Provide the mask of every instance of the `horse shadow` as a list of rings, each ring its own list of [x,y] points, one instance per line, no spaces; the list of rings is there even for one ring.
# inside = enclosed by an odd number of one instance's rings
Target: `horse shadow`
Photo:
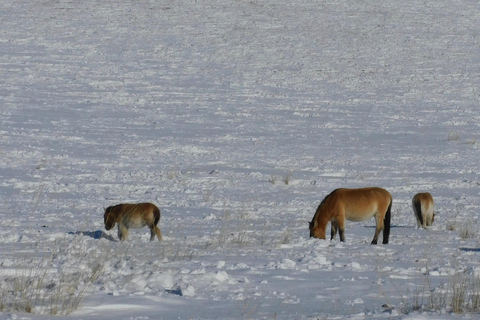
[[[414,226],[397,225],[391,225],[390,229],[391,228],[408,229],[416,229],[416,227]],[[365,225],[364,228],[376,228],[376,226],[375,225],[371,226],[373,225]]]
[[[480,248],[467,248],[463,247],[458,249],[462,250],[460,251],[471,252],[480,252]]]
[[[181,289],[182,288],[178,288],[174,289],[169,289],[165,290],[165,292],[173,295],[183,296]]]
[[[92,238],[97,240],[101,239],[105,239],[111,241],[117,242],[119,240],[117,240],[112,236],[109,234],[108,234],[101,230],[98,230],[94,231],[83,231],[69,232],[69,234],[77,235],[88,236]]]

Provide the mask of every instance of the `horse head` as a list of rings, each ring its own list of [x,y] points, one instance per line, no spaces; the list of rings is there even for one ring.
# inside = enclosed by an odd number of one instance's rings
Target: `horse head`
[[[104,220],[105,228],[106,230],[110,230],[115,226],[116,220],[116,213],[113,209],[115,208],[112,206],[105,209]]]
[[[309,222],[310,236],[311,237],[322,239],[326,239],[326,233],[325,228],[323,228],[319,227],[318,222],[315,220],[311,220],[313,221]]]

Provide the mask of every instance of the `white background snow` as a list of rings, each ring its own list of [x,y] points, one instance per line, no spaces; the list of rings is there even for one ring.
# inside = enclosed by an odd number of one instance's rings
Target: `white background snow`
[[[402,311],[406,296],[422,288],[427,278],[432,290],[448,282],[453,274],[479,274],[479,239],[480,11],[478,0],[367,1],[159,0],[114,1],[102,0],[5,0],[0,3],[0,274],[4,289],[14,277],[40,268],[54,285],[62,276],[101,266],[103,273],[86,289],[83,307],[69,315],[56,318],[79,319],[453,319],[476,318],[442,311]],[[372,246],[374,221],[347,223],[346,242],[309,239],[308,223],[320,201],[336,187],[380,186],[390,191],[394,198],[390,244]],[[116,230],[104,231],[103,208],[120,202],[155,202],[163,212],[160,225],[165,241],[150,242],[148,229],[131,230],[128,242],[117,242]],[[414,193],[430,191],[436,202],[437,217],[431,230],[417,230],[410,201]],[[53,316],[3,310],[0,319],[47,319]]]

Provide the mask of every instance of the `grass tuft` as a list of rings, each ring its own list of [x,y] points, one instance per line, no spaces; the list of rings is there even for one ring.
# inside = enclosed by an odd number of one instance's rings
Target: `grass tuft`
[[[65,258],[65,254],[61,255],[57,252],[52,252],[50,256],[43,258],[39,261],[23,261],[22,264],[0,278],[0,312],[22,312],[46,315],[68,315],[82,306],[88,290],[103,272],[104,266],[96,256],[86,260],[86,252],[76,251],[70,248],[70,258],[77,259],[83,263],[83,268],[72,270],[63,270],[58,265],[57,257]],[[25,265],[33,266],[25,269]]]
[[[448,282],[439,284],[436,288],[432,289],[430,279],[428,273],[424,275],[423,281],[421,285],[416,286],[412,293],[408,288],[405,294],[402,294],[400,311],[404,314],[408,314],[415,311],[422,312],[437,312],[441,313],[448,312],[459,314],[476,313],[480,313],[480,278],[467,272],[462,272],[451,276]]]

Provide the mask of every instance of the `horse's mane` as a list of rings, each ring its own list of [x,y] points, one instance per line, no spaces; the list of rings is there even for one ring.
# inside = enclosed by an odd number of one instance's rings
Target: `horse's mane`
[[[326,202],[330,196],[338,190],[338,188],[334,190],[323,199],[317,208],[317,209],[311,222],[312,224],[317,218],[318,213],[319,215],[320,209],[321,207],[325,206]]]

